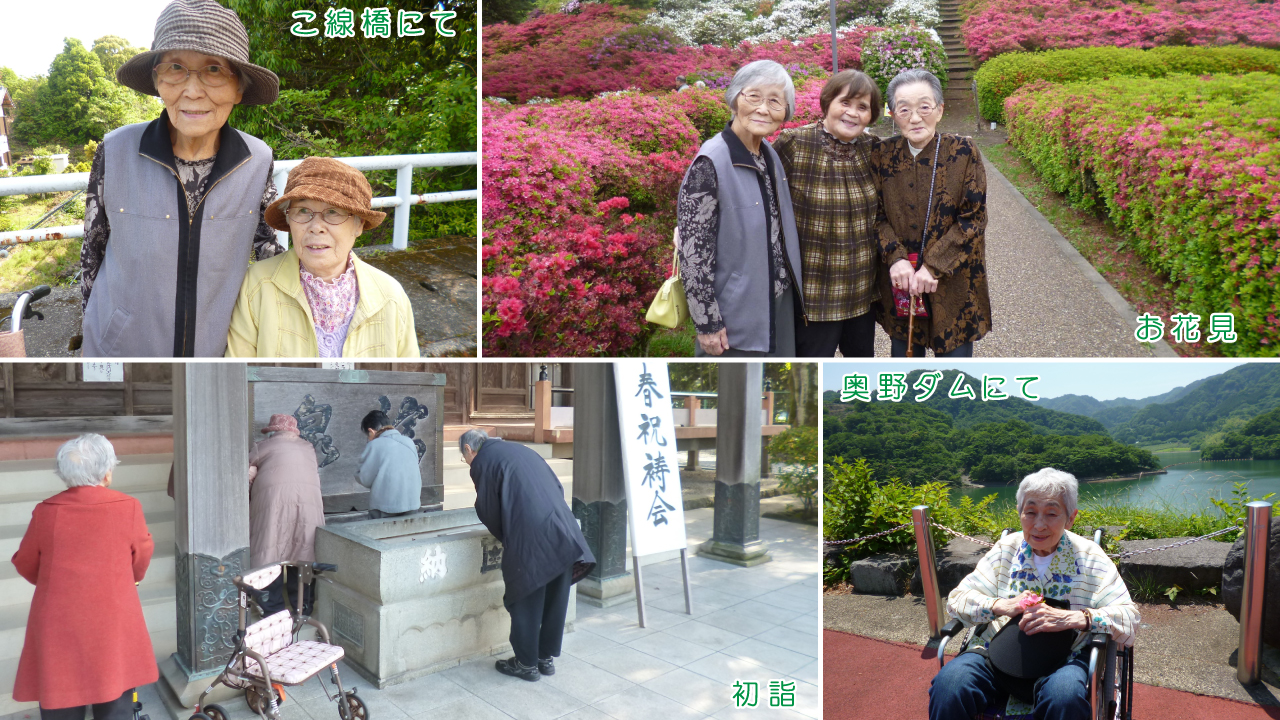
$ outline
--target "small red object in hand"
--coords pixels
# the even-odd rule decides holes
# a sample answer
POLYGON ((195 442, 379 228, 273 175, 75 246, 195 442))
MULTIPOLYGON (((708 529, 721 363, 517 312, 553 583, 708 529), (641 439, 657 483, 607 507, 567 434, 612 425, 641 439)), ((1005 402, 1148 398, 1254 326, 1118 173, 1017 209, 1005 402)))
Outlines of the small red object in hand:
POLYGON ((1019 611, 1024 612, 1033 606, 1044 601, 1041 595, 1032 593, 1032 594, 1024 596, 1019 600, 1018 605, 1019 611))

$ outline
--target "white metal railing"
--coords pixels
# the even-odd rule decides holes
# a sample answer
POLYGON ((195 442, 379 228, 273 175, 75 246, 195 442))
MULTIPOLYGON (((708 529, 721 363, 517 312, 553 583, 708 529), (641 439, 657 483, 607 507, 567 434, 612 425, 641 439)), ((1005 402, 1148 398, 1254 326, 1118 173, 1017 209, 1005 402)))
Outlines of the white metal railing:
MULTIPOLYGON (((412 173, 414 168, 477 165, 476 152, 445 153, 351 157, 335 158, 363 172, 379 170, 397 170, 396 196, 373 198, 372 208, 395 207, 392 245, 393 249, 406 249, 408 245, 409 211, 415 205, 479 199, 478 190, 449 191, 414 195, 412 191, 412 173)), ((89 173, 63 174, 0 178, 0 196, 83 190, 87 189, 89 173)), ((0 247, 50 240, 83 237, 83 224, 6 232, 0 233, 0 247)), ((302 160, 276 160, 274 177, 278 192, 283 194, 289 172, 302 160)), ((285 248, 289 248, 289 233, 277 232, 278 242, 285 248)))

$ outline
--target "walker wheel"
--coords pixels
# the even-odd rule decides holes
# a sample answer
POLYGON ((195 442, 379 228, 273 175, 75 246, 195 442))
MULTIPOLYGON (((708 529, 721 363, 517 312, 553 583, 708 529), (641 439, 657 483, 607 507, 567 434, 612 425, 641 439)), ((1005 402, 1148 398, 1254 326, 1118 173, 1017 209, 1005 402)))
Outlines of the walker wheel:
MULTIPOLYGON (((245 698, 248 705, 251 710, 262 715, 267 715, 269 712, 269 701, 262 689, 255 685, 252 685, 245 690, 245 698)), ((278 708, 284 702, 279 692, 273 689, 278 708)), ((209 720, 219 720, 216 717, 209 720)))
POLYGON ((230 717, 226 710, 219 705, 215 704, 208 704, 202 708, 202 713, 210 718, 210 720, 230 720, 230 717))
POLYGON ((361 698, 353 691, 347 693, 347 699, 351 708, 351 716, 349 717, 341 700, 338 701, 338 710, 341 720, 368 720, 369 716, 367 707, 361 698))

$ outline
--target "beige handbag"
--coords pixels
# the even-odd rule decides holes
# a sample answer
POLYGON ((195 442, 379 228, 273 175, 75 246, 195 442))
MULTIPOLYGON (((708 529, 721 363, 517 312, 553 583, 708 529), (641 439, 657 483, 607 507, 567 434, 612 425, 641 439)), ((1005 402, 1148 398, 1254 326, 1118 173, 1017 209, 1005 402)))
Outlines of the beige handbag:
POLYGON ((672 276, 667 279, 659 289, 646 314, 646 322, 673 329, 681 326, 689 316, 686 294, 679 273, 678 245, 679 237, 678 227, 674 235, 675 249, 672 276))

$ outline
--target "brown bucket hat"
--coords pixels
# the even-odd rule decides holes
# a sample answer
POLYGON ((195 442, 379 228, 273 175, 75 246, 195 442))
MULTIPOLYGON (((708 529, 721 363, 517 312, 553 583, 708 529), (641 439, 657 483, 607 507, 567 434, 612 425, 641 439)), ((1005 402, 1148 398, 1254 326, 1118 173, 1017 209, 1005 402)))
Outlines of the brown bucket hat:
POLYGON ((362 172, 336 159, 325 157, 308 157, 296 166, 289 174, 285 192, 265 210, 265 221, 273 228, 286 232, 290 230, 284 213, 279 206, 286 201, 307 199, 320 201, 355 214, 363 220, 363 230, 370 230, 377 227, 386 217, 386 213, 371 209, 372 189, 362 172))
POLYGON ((190 50, 227 59, 238 74, 251 80, 240 105, 261 105, 273 103, 279 96, 279 77, 272 71, 249 62, 249 44, 247 32, 235 12, 218 4, 215 0, 175 0, 162 10, 156 23, 151 51, 137 54, 117 70, 117 79, 121 84, 145 94, 158 96, 152 77, 152 71, 164 52, 172 50, 190 50))

